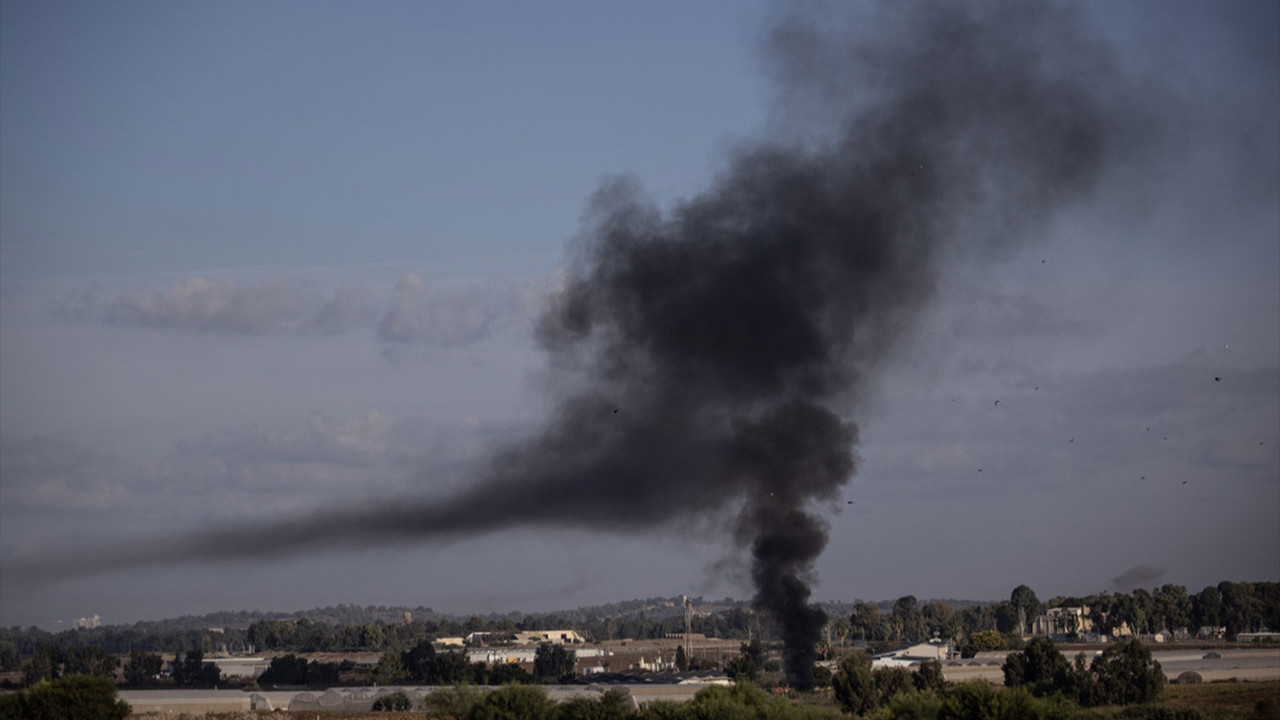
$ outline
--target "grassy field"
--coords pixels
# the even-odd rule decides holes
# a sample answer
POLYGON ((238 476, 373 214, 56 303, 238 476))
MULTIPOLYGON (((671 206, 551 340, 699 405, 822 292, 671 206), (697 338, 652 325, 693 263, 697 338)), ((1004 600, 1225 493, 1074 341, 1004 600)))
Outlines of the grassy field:
POLYGON ((1162 704, 1178 708, 1194 708, 1200 710, 1208 720, 1231 720, 1257 717, 1255 709, 1259 702, 1270 703, 1272 714, 1261 716, 1270 719, 1280 720, 1280 681, 1263 682, 1227 682, 1200 684, 1170 685, 1166 687, 1162 704))

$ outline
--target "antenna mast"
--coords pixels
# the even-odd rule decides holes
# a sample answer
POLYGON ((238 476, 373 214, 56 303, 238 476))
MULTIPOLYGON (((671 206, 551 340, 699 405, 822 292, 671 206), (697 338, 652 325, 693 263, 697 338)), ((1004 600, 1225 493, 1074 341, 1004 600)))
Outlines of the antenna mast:
POLYGON ((692 662, 692 657, 691 626, 693 607, 691 598, 686 595, 682 596, 684 605, 685 625, 684 646, 686 662, 692 662))

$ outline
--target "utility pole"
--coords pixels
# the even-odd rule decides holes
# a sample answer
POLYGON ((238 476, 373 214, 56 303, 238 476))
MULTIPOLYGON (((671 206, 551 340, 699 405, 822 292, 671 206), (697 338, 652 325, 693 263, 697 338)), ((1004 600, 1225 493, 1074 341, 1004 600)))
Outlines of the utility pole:
POLYGON ((692 658, 692 645, 691 636, 692 614, 692 600, 688 595, 682 596, 684 606, 685 624, 684 646, 686 662, 691 662, 692 658))

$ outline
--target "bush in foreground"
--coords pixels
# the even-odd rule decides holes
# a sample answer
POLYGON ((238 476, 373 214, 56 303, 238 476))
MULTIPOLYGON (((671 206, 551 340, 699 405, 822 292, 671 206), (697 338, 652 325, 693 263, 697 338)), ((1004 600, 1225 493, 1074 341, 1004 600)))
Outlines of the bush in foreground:
POLYGON ((131 713, 130 706, 118 698, 116 688, 112 682, 100 676, 80 675, 70 675, 56 680, 40 682, 23 691, 0 697, 0 720, 123 720, 131 713))
POLYGON ((412 709, 412 702, 406 693, 402 691, 396 691, 378 697, 374 702, 371 709, 374 711, 406 711, 412 709))

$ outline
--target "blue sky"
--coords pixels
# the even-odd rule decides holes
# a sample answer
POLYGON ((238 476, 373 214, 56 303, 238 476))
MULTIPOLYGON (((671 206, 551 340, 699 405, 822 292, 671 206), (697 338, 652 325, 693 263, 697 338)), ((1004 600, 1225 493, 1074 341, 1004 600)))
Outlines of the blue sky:
MULTIPOLYGON (((742 143, 811 132, 763 59, 762 32, 781 6, 746 3, 92 3, 3 1, 0 15, 0 624, 47 624, 95 613, 112 622, 233 608, 292 609, 342 602, 425 605, 448 611, 545 609, 680 592, 748 597, 737 550, 709 527, 670 527, 645 536, 520 529, 435 544, 196 566, 186 562, 39 587, 3 580, 4 563, 77 544, 164 537, 178 530, 278 518, 400 493, 443 493, 467 483, 469 467, 546 415, 557 376, 532 339, 532 325, 562 283, 587 200, 606 177, 632 173, 663 207, 702 191, 742 143)), ((829 510, 832 541, 817 565, 817 598, 1001 597, 1023 582, 1045 597, 1102 590, 1135 565, 1194 590, 1223 579, 1280 579, 1280 30, 1275 4, 1089 3, 1083 7, 1162 115, 1155 157, 1109 174, 1093 197, 1052 218, 1036 241, 997 256, 949 258, 934 301, 877 376, 859 410, 862 468, 847 490, 857 504, 829 510)))

